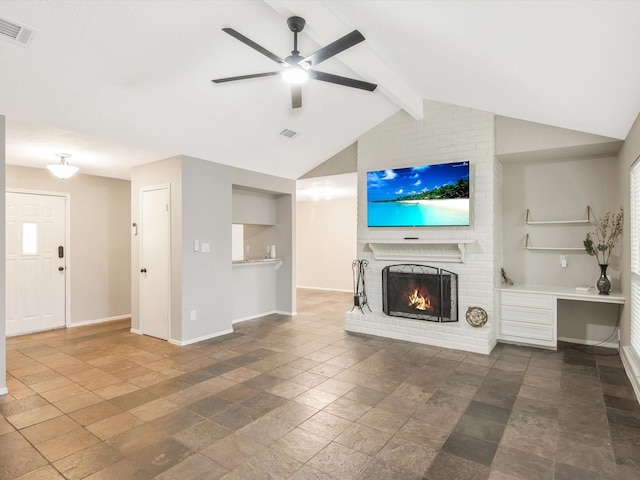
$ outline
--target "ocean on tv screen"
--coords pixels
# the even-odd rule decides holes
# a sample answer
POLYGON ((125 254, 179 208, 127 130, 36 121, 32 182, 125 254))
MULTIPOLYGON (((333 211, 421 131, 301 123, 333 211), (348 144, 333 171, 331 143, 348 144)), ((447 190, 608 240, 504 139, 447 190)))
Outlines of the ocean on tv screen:
POLYGON ((430 226, 469 226, 469 199, 456 199, 454 200, 436 200, 417 202, 369 202, 367 206, 368 227, 388 227, 392 226, 401 227, 430 226))
POLYGON ((470 221, 469 194, 469 161, 384 170, 367 172, 367 223, 369 227, 457 226, 468 226, 470 221))

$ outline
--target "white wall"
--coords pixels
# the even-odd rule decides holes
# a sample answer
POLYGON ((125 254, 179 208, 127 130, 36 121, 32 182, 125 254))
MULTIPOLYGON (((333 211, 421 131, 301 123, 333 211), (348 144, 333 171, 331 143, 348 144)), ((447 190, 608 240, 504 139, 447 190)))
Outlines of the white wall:
POLYGON ((70 193, 70 270, 71 325, 129 316, 131 312, 130 263, 130 244, 131 228, 130 224, 131 202, 129 181, 83 174, 79 173, 66 180, 56 179, 46 168, 32 168, 6 165, 6 187, 51 192, 70 193))
POLYGON ((404 112, 399 112, 361 137, 358 143, 358 257, 369 261, 370 265, 366 275, 369 301, 374 315, 346 314, 347 329, 453 348, 484 353, 490 352, 496 341, 493 313, 494 309, 495 259, 499 252, 495 252, 494 235, 495 215, 500 213, 493 203, 501 194, 495 192, 496 171, 494 151, 495 125, 493 114, 472 109, 430 101, 424 101, 425 118, 418 122, 404 112), (390 264, 411 262, 377 262, 365 244, 370 240, 388 240, 401 241, 406 235, 424 239, 475 239, 474 253, 467 254, 465 263, 436 263, 432 265, 459 274, 459 322, 443 324, 390 317, 382 314, 381 273, 383 267, 390 264), (366 221, 366 171, 404 167, 468 159, 471 166, 471 202, 473 215, 471 227, 404 229, 393 228, 385 229, 368 228, 366 221), (465 322, 465 312, 469 306, 480 306, 488 312, 489 322, 485 327, 475 329, 465 322))
POLYGON ((296 232, 298 249, 297 266, 297 283, 299 287, 353 292, 352 262, 357 258, 357 198, 340 198, 331 200, 309 201, 297 201, 297 223, 296 232))
MULTIPOLYGON (((6 308, 5 304, 6 286, 6 277, 5 275, 6 261, 0 262, 0 395, 7 394, 6 371, 6 308)), ((6 142, 5 131, 5 117, 0 114, 0 191, 5 192, 5 146, 6 142)), ((5 195, 0 195, 0 250, 3 258, 6 258, 5 247, 6 210, 5 203, 5 195)))

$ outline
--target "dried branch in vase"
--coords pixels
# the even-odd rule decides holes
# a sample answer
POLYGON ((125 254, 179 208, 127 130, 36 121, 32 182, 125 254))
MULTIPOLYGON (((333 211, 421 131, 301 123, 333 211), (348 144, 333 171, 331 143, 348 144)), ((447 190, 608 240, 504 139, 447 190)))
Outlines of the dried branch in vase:
POLYGON ((619 212, 614 216, 611 212, 607 212, 600 222, 596 221, 596 227, 595 231, 588 234, 583 242, 585 249, 588 254, 596 257, 598 264, 603 265, 608 265, 610 256, 618 238, 622 232, 623 220, 623 209, 621 207, 619 212))

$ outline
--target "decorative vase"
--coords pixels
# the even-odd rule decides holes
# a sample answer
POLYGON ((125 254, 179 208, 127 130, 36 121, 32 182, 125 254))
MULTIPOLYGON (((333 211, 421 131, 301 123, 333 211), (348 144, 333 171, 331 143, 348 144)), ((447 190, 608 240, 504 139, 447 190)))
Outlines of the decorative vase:
POLYGON ((611 287, 611 283, 607 276, 606 271, 609 264, 599 264, 601 272, 598 281, 596 282, 596 286, 600 295, 609 295, 611 287))

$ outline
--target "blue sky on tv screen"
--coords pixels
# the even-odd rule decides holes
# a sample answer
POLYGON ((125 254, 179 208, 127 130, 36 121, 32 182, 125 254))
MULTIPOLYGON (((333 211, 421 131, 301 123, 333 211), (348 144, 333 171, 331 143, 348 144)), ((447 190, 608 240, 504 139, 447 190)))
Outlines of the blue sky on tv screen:
POLYGON ((460 179, 469 179, 469 161, 451 163, 374 171, 367 173, 367 197, 368 202, 383 200, 393 200, 404 196, 418 193, 449 184, 454 184, 460 179))

